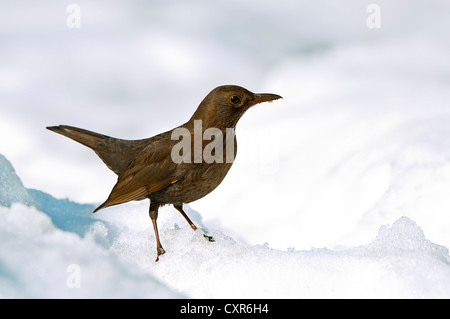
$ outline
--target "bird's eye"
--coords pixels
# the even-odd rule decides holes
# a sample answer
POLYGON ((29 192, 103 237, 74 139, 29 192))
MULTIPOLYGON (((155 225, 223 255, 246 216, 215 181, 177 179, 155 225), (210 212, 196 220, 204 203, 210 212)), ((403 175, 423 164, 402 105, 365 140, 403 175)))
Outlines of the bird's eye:
POLYGON ((237 95, 233 95, 230 100, 233 104, 237 104, 241 101, 240 99, 237 95))

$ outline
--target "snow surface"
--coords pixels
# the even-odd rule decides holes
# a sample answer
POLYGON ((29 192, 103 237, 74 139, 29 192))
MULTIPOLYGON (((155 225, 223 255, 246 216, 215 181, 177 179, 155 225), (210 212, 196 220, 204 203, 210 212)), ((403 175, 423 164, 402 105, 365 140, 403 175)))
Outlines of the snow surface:
POLYGON ((187 207, 187 212, 201 229, 194 232, 174 209, 166 206, 161 210, 159 224, 161 237, 167 253, 155 263, 155 239, 146 210, 148 204, 143 202, 113 207, 103 214, 89 214, 85 206, 65 200, 57 200, 47 194, 24 188, 7 159, 0 155, 0 177, 9 176, 0 180, 2 192, 7 189, 26 195, 0 207, 0 298, 303 298, 450 298, 450 257, 447 248, 429 241, 416 223, 407 217, 401 217, 392 226, 384 225, 368 244, 343 250, 316 248, 308 250, 281 250, 272 248, 268 245, 251 245, 236 241, 221 230, 204 227, 200 214, 187 207), (203 231, 213 236, 216 242, 208 242, 203 236, 203 231), (78 272, 77 286, 73 286, 73 266, 78 272), (56 225, 67 215, 71 223, 56 225), (78 212, 78 224, 69 207, 78 212))
POLYGON ((163 2, 78 0, 82 12, 81 29, 66 28, 68 1, 50 0, 43 5, 31 0, 0 4, 0 154, 0 190, 1 222, 0 272, 2 296, 103 296, 107 297, 226 296, 240 283, 253 282, 235 289, 232 296, 275 296, 448 297, 448 255, 444 247, 450 247, 450 80, 449 2, 437 0, 378 0, 381 10, 381 29, 366 28, 367 3, 359 0, 338 1, 215 1, 163 2), (256 92, 278 93, 285 99, 253 107, 240 121, 237 128, 238 157, 224 181, 213 193, 189 205, 189 215, 218 240, 207 244, 201 235, 193 232, 170 206, 163 209, 158 220, 167 254, 154 264, 154 240, 145 203, 130 203, 91 215, 92 208, 105 200, 116 179, 91 150, 44 129, 47 125, 68 124, 123 138, 146 138, 186 122, 199 102, 215 85, 238 84, 256 92), (79 264, 82 274, 81 289, 69 289, 64 285, 70 264, 79 264), (96 255, 103 266, 105 281, 118 281, 123 290, 113 290, 110 283, 95 285, 87 278, 100 278, 91 256, 96 255), (161 289, 146 290, 144 283, 161 289), (69 259, 71 245, 76 261, 69 259), (30 258, 41 251, 43 258, 30 258))

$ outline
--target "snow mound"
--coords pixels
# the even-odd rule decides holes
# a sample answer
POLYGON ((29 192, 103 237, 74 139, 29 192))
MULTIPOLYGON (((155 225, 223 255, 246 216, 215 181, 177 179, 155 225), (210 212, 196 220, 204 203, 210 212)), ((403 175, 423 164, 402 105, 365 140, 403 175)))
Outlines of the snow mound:
POLYGON ((56 199, 44 192, 25 189, 8 162, 3 163, 1 188, 9 190, 10 201, 0 207, 0 298, 176 298, 180 297, 201 298, 450 298, 450 259, 447 248, 429 241, 420 227, 408 217, 401 217, 391 226, 382 226, 374 239, 367 245, 341 250, 314 248, 309 250, 273 249, 268 244, 250 245, 234 239, 218 229, 204 227, 201 214, 186 206, 187 213, 200 229, 194 232, 171 206, 162 207, 158 221, 161 239, 166 252, 156 263, 155 238, 147 212, 148 202, 131 203, 109 208, 93 216, 86 205, 56 199), (203 236, 204 231, 215 238, 215 242, 209 242, 203 236))
POLYGON ((188 226, 180 227, 176 221, 166 221, 161 228, 162 241, 167 253, 161 257, 159 263, 154 263, 154 252, 150 248, 154 248, 154 238, 148 228, 145 235, 135 234, 131 236, 131 231, 123 233, 113 242, 111 249, 121 258, 131 261, 144 270, 149 271, 171 287, 193 298, 435 298, 450 298, 448 287, 450 283, 450 260, 447 248, 432 243, 425 238, 421 228, 408 218, 402 217, 390 227, 382 226, 376 239, 367 245, 346 250, 332 250, 325 248, 306 250, 296 250, 292 248, 285 251, 270 248, 268 244, 251 246, 237 242, 218 230, 210 230, 209 234, 215 238, 216 242, 212 243, 206 241, 200 232, 194 233, 188 226))
POLYGON ((27 207, 21 204, 14 204, 9 208, 0 207, 0 240, 2 244, 2 249, 0 255, 0 298, 141 298, 174 298, 182 296, 174 292, 147 273, 134 269, 130 269, 116 257, 105 250, 88 236, 82 238, 73 233, 63 231, 55 227, 48 216, 32 207, 27 207))

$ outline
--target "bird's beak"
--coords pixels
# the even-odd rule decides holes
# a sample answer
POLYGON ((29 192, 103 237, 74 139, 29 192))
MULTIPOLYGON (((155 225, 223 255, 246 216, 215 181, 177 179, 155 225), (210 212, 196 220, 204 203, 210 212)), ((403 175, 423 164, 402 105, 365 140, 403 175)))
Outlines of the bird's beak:
POLYGON ((256 104, 264 102, 269 102, 282 98, 281 96, 274 94, 263 93, 261 94, 254 94, 254 99, 252 100, 252 104, 256 104))

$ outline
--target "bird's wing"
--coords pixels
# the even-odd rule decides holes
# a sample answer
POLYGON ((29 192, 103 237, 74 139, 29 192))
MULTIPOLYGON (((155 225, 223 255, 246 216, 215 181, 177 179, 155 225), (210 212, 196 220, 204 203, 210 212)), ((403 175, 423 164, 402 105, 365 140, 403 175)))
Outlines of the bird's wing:
POLYGON ((107 200, 94 211, 95 212, 106 207, 123 203, 134 200, 139 200, 144 199, 147 195, 162 189, 179 180, 185 174, 178 168, 180 167, 171 160, 171 148, 167 140, 163 139, 155 142, 145 148, 142 152, 119 177, 117 182, 107 200))

